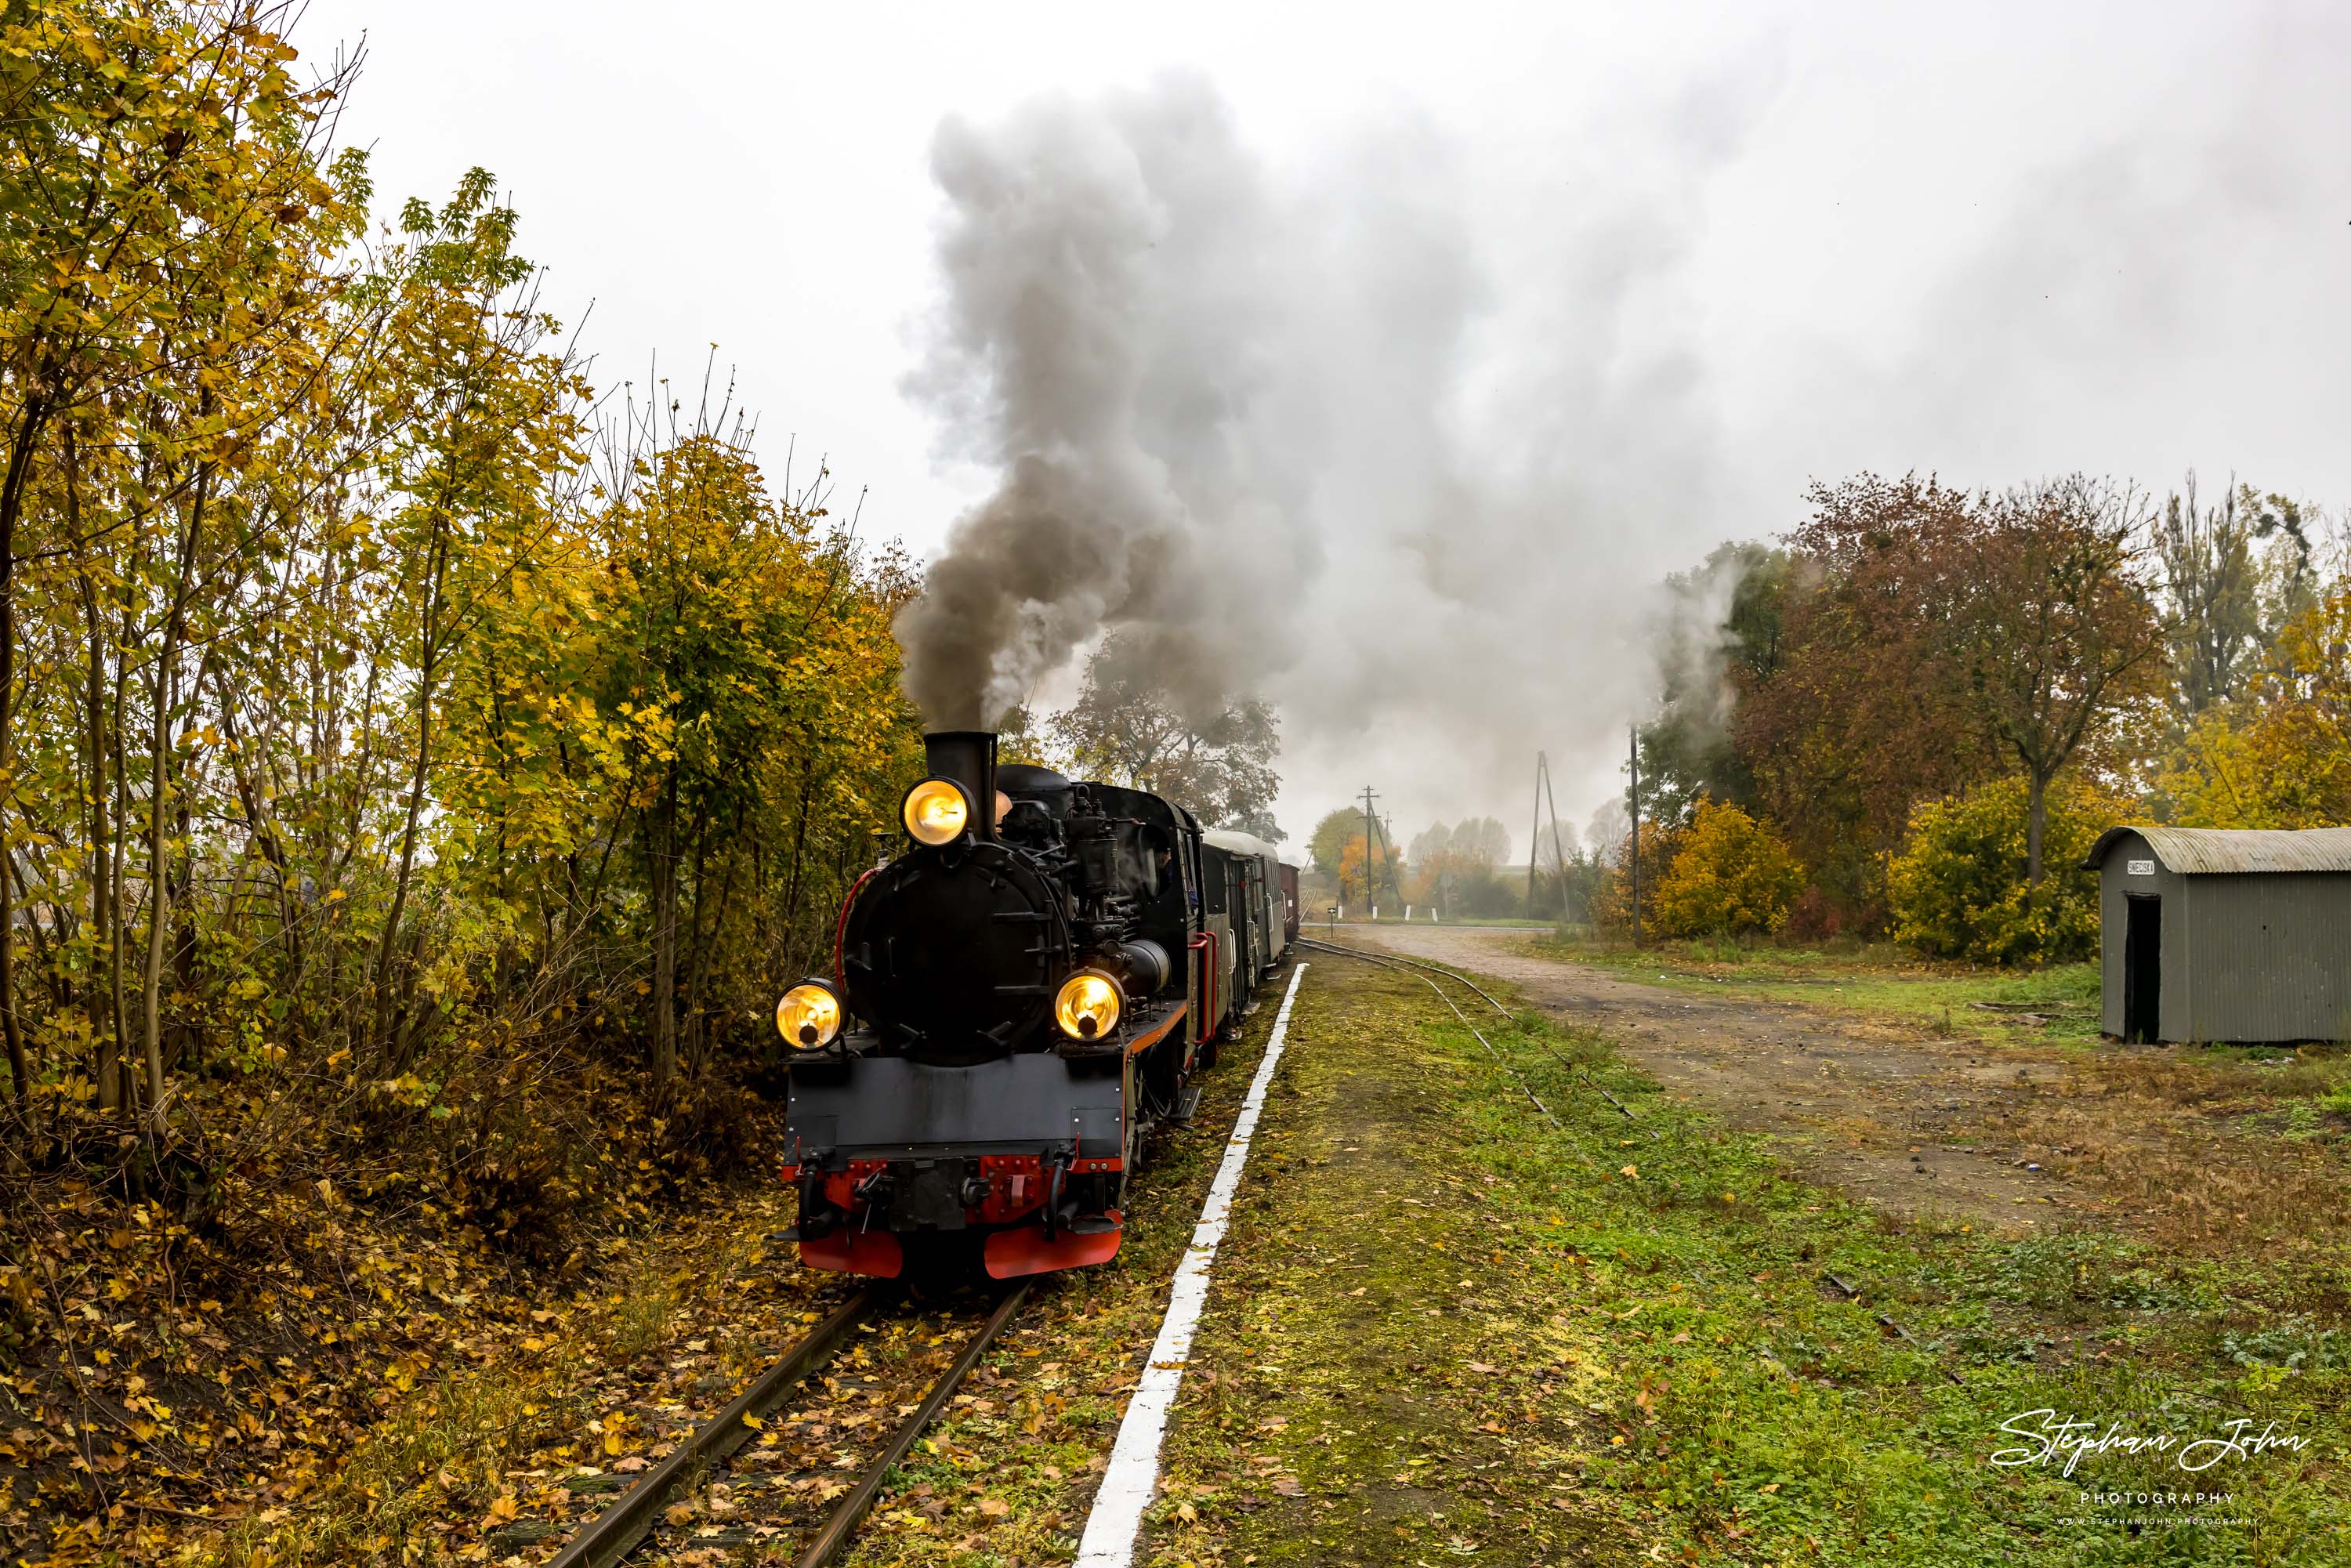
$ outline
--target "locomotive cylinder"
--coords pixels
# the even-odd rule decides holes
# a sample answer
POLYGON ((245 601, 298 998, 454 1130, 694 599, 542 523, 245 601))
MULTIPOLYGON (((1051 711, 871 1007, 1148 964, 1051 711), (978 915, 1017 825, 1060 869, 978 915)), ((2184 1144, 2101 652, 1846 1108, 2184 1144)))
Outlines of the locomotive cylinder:
POLYGON ((974 814, 973 831, 981 840, 993 841, 998 837, 996 817, 997 786, 997 735, 984 731, 939 731, 925 735, 927 767, 931 775, 956 782, 963 788, 971 803, 974 814))
POLYGON ((1148 997, 1166 985, 1174 969, 1168 954, 1160 944, 1144 938, 1118 942, 1092 956, 1091 965, 1113 974, 1130 998, 1138 999, 1148 997))

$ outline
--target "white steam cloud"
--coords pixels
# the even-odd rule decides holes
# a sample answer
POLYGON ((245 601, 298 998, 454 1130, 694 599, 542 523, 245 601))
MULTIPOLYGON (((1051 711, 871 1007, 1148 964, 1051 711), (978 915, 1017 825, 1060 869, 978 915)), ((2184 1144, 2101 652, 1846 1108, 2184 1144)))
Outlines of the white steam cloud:
POLYGON ((1536 734, 1588 741, 1620 726, 1649 668, 1636 637, 1647 582, 1702 532, 1718 468, 1703 379, 1688 346, 1655 327, 1687 252, 1698 183, 1735 145, 1752 92, 1698 95, 1661 114, 1650 153, 1631 169, 1594 170, 1576 215, 1509 255, 1482 254, 1471 237, 1477 191, 1438 136, 1409 115, 1379 123, 1311 167, 1276 171, 1253 154, 1216 92, 1188 77, 1092 102, 1048 98, 987 127, 951 120, 934 141, 933 172, 948 203, 937 248, 946 289, 911 391, 941 418, 948 455, 994 466, 999 487, 956 526, 920 599, 900 619, 909 690, 934 727, 988 726, 1107 629, 1146 640, 1183 694, 1205 701, 1248 690, 1272 697, 1285 723, 1285 771, 1343 780, 1378 736, 1383 789, 1437 801, 1531 766, 1536 734))

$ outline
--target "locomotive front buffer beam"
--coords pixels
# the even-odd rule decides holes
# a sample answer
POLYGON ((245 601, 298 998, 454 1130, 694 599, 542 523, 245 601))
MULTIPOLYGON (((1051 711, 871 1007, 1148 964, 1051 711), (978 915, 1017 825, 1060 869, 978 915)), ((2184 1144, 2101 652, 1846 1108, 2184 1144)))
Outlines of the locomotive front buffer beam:
POLYGON ((1002 1279, 1106 1261, 1118 1250, 1122 1228, 1115 1202, 1125 1165, 1126 1124, 1122 1063, 1031 1051, 965 1066, 935 1066, 899 1057, 866 1055, 834 1062, 795 1064, 787 1128, 801 1210, 794 1233, 806 1267, 893 1278, 904 1270, 906 1241, 979 1229, 987 1272, 1002 1279))

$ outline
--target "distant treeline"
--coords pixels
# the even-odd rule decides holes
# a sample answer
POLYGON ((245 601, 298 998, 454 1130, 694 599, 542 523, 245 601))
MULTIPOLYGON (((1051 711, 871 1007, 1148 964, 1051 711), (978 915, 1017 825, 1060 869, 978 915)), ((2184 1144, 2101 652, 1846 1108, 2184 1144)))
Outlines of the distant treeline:
MULTIPOLYGON (((1661 694, 1640 735, 1641 923, 1649 935, 1895 936, 1929 953, 2003 962, 2080 956, 2095 939, 2095 912, 2077 860, 2096 831, 2124 819, 2221 827, 2304 827, 2351 823, 2351 538, 2341 517, 2244 484, 2200 497, 2194 477, 2159 501, 2130 486, 2069 476, 1997 493, 1957 491, 1931 478, 1865 476, 1812 489, 1806 520, 1773 541, 1729 543, 1667 583, 1653 635, 1661 694)), ((1315 887, 1349 904, 1406 903, 1465 915, 1530 914, 1626 931, 1633 919, 1629 790, 1583 828, 1538 816, 1532 870, 1502 866, 1509 834, 1490 819, 1432 826, 1402 854, 1352 806, 1328 812, 1311 837, 1315 887)))

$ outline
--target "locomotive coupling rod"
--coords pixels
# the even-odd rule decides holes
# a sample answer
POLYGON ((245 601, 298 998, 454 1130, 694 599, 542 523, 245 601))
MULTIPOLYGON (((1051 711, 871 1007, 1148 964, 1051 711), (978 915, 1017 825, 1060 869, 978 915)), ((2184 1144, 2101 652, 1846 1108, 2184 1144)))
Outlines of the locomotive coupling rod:
POLYGON ((797 1560, 796 1568, 827 1568, 844 1551, 859 1523, 870 1510, 889 1473, 900 1463, 1002 1330, 1025 1304, 1034 1281, 1025 1280, 1003 1299, 981 1330, 968 1342, 952 1366, 936 1381, 924 1403, 898 1427, 886 1449, 866 1469, 856 1487, 841 1500, 819 1533, 797 1560))
POLYGON ((674 1489, 699 1468, 730 1454, 752 1435, 743 1417, 758 1416, 778 1401, 789 1387, 827 1361, 842 1338, 878 1305, 877 1292, 871 1287, 860 1290, 768 1369, 716 1418, 697 1428, 684 1443, 640 1479, 632 1490, 574 1535, 548 1568, 610 1568, 622 1560, 653 1527, 674 1489))

